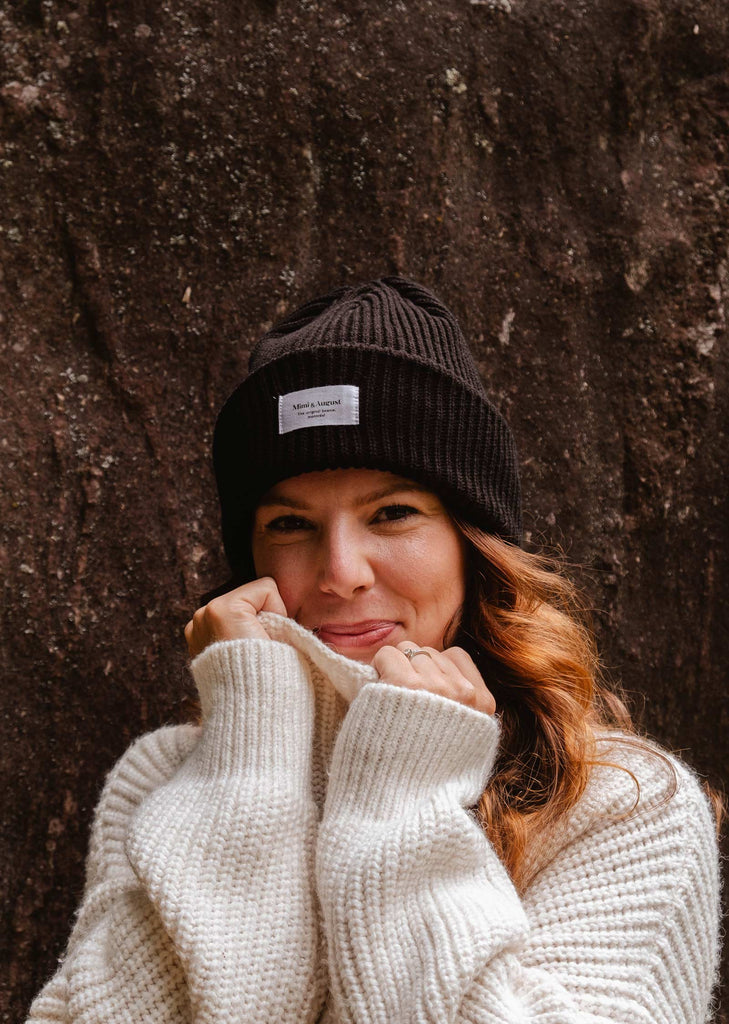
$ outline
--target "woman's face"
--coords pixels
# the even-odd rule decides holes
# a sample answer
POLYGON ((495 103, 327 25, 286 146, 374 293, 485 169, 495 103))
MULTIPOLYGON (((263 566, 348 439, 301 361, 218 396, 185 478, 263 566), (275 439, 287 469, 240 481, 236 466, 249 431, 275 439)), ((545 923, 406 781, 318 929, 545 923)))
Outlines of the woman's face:
POLYGON ((289 615, 308 629, 314 630, 322 641, 352 659, 369 662, 381 646, 406 640, 443 650, 445 632, 462 607, 465 590, 464 542, 437 495, 420 485, 388 472, 363 469, 336 469, 304 474, 281 482, 268 491, 256 511, 252 544, 256 574, 274 578, 289 615))

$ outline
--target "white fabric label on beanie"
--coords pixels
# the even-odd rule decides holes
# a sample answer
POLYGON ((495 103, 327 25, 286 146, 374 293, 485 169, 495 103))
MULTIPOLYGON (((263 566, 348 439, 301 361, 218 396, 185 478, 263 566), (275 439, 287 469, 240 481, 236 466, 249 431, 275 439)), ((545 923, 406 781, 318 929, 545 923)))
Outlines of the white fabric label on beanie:
POLYGON ((278 413, 279 435, 298 429, 315 426, 357 425, 359 421, 359 387, 352 385, 331 385, 296 391, 278 397, 278 413))

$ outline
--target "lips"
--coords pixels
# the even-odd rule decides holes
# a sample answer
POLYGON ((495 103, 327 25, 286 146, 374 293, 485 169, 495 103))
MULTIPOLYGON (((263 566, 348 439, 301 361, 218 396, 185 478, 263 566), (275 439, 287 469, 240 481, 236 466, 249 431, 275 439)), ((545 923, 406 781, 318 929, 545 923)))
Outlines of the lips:
POLYGON ((324 623, 315 630, 316 634, 323 643, 339 648, 349 647, 353 648, 366 647, 383 643, 399 623, 392 620, 369 620, 353 623, 324 623))

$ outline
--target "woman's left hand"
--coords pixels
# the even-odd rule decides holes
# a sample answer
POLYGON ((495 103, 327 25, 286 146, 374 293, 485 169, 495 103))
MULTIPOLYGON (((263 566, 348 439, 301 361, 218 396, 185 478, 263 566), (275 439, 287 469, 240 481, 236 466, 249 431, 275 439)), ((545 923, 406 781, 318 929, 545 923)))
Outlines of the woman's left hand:
POLYGON ((481 675, 469 654, 461 648, 453 647, 441 652, 431 647, 421 647, 410 641, 404 641, 394 646, 384 646, 377 651, 372 663, 384 682, 411 689, 424 689, 468 706, 489 715, 495 712, 496 704, 481 675), (409 659, 405 654, 406 649, 421 652, 409 659))

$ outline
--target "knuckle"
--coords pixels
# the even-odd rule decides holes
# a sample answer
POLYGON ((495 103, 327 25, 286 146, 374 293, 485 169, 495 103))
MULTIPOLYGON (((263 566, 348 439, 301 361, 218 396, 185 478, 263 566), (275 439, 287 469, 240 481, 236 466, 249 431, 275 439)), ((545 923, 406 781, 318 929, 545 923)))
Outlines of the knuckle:
POLYGON ((467 651, 460 647, 452 647, 446 652, 456 664, 470 666, 474 665, 473 660, 467 651))
POLYGON ((219 632, 222 627, 227 621, 228 616, 223 613, 223 609, 219 606, 214 608, 208 605, 205 616, 204 627, 205 632, 214 636, 219 632))
POLYGON ((228 604, 227 595, 222 595, 213 599, 206 607, 207 612, 215 614, 219 614, 221 609, 225 608, 228 604))
POLYGON ((214 627, 219 625, 226 620, 226 609, 222 606, 213 602, 207 606, 205 618, 206 623, 210 626, 214 627))
POLYGON ((462 702, 472 706, 477 702, 477 697, 478 697, 476 689, 472 684, 466 681, 461 684, 460 689, 462 702))

